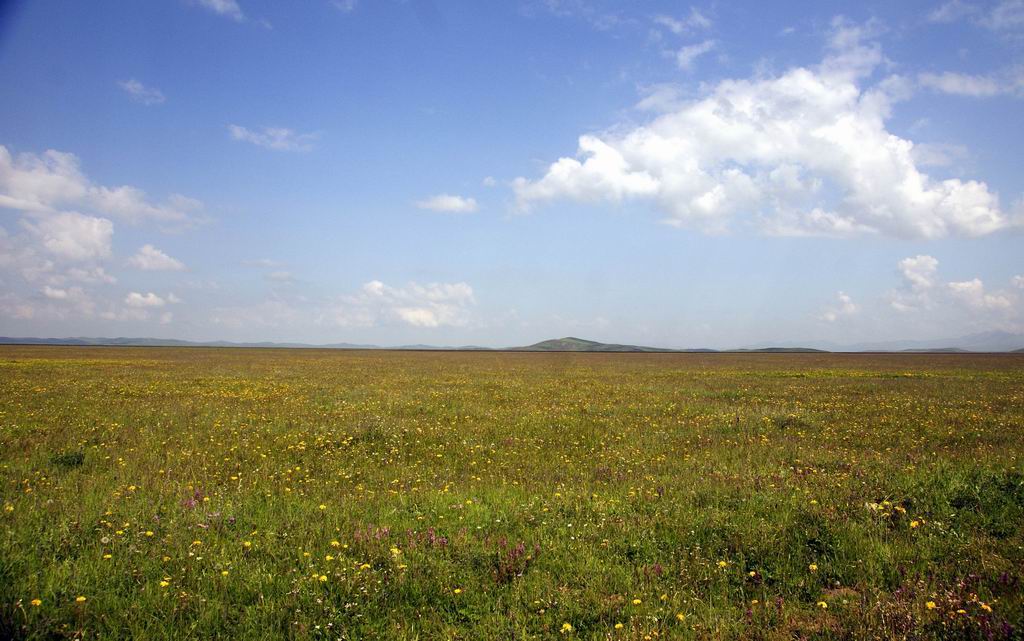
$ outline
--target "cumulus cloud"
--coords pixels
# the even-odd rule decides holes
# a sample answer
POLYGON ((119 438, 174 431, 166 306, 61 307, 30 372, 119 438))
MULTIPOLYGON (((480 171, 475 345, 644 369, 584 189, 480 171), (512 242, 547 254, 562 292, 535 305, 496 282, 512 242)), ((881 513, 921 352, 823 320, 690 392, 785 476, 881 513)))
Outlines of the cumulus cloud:
POLYGON ((392 287, 377 280, 366 282, 358 293, 341 297, 320 315, 319 322, 347 327, 368 327, 384 324, 402 324, 415 327, 430 328, 445 326, 464 326, 468 324, 470 307, 475 303, 472 287, 465 283, 434 283, 423 285, 413 282, 404 287, 392 287))
POLYGON ((128 94, 134 101, 147 106, 164 103, 166 99, 163 93, 158 89, 152 87, 148 87, 135 79, 124 80, 118 81, 118 86, 128 94))
POLYGON ((427 198, 416 202, 415 205, 419 208, 440 212, 455 213, 470 213, 478 211, 478 203, 474 198, 448 194, 444 193, 427 198))
POLYGON ((1008 296, 987 293, 983 282, 977 278, 967 281, 946 283, 948 288, 952 295, 969 306, 976 309, 1002 310, 1011 308, 1012 304, 1008 296))
POLYGON ((268 149, 276 151, 301 152, 307 152, 312 150, 316 141, 319 137, 319 133, 300 133, 288 128, 276 127, 266 127, 256 130, 233 124, 229 124, 228 128, 231 138, 237 141, 244 141, 268 149))
POLYGON ((245 19, 245 15, 236 0, 196 0, 198 5, 208 10, 220 15, 240 22, 245 19))
POLYGON ((124 304, 133 308, 145 308, 162 307, 169 303, 176 303, 181 301, 171 293, 166 299, 152 292, 144 294, 137 292, 131 292, 124 298, 124 304))
POLYGON ((538 179, 517 178, 513 184, 518 208, 523 212, 545 202, 566 199, 593 203, 648 202, 664 213, 667 224, 713 232, 727 231, 739 222, 778 235, 884 235, 905 238, 938 238, 951 235, 976 236, 990 233, 1009 225, 996 196, 983 181, 955 179, 935 180, 920 170, 913 157, 914 143, 889 132, 885 125, 894 102, 908 96, 910 82, 895 75, 869 86, 867 82, 883 60, 881 49, 873 39, 877 25, 856 25, 836 20, 824 59, 818 66, 793 68, 779 75, 722 81, 705 89, 703 97, 674 105, 642 126, 580 136, 577 156, 560 158, 538 179))
POLYGON ((40 243, 49 252, 61 258, 77 261, 109 257, 114 226, 110 220, 81 214, 76 212, 63 212, 30 220, 23 220, 22 224, 40 243))
POLYGON ((820 319, 829 322, 834 322, 845 316, 849 316, 856 313, 859 309, 850 296, 840 290, 837 294, 837 303, 829 307, 821 314, 820 319))
POLYGON ((146 244, 139 249, 136 254, 128 259, 128 264, 139 269, 149 271, 181 271, 185 269, 185 265, 180 261, 170 256, 150 244, 146 244))
POLYGON ((132 186, 109 187, 95 184, 82 173, 78 158, 73 154, 49 149, 41 154, 23 153, 14 158, 5 146, 0 145, 0 207, 38 214, 52 213, 61 209, 82 209, 136 223, 148 220, 165 223, 185 224, 189 221, 193 213, 202 208, 202 202, 177 194, 172 195, 163 203, 153 203, 142 190, 132 186))

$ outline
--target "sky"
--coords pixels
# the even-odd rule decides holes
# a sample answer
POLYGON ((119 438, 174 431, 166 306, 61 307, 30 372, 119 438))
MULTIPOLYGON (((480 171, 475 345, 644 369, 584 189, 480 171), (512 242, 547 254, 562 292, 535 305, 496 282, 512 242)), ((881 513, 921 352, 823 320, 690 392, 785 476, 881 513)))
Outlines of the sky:
POLYGON ((856 342, 942 338, 987 331, 1024 331, 1024 0, 921 2, 704 2, 537 0, 498 2, 423 0, 153 0, 7 1, 0 6, 0 336, 130 336, 206 340, 509 346, 569 335, 597 340, 682 348, 722 348, 787 341, 856 342))

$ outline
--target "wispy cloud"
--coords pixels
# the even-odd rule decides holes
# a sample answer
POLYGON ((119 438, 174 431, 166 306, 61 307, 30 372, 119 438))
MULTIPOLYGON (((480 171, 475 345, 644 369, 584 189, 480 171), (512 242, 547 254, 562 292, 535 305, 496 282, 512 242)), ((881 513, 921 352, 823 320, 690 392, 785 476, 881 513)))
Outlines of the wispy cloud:
POLYGON ((477 201, 473 198, 447 194, 440 194, 418 201, 415 203, 418 208, 441 212, 454 213, 471 213, 478 210, 478 206, 477 201))
POLYGON ((181 271, 185 269, 185 265, 181 261, 174 258, 150 244, 146 244, 139 249, 137 253, 128 259, 128 264, 139 269, 146 271, 181 271))
POLYGON ((677 51, 675 56, 677 65, 680 69, 688 71, 692 69, 697 58, 710 52, 715 46, 715 40, 706 40, 700 43, 683 47, 677 51))
POLYGON ((248 142, 258 146, 277 151, 302 152, 308 152, 314 148, 314 144, 320 137, 320 133, 300 133, 288 128, 274 127, 266 127, 256 130, 233 124, 229 124, 228 128, 231 138, 238 141, 248 142))
POLYGON ((236 0, 195 0, 198 5, 217 14, 240 22, 245 20, 245 15, 241 8, 236 0))
POLYGON ((122 80, 117 82, 118 86, 128 94, 131 98, 134 101, 147 106, 164 103, 166 99, 165 95, 158 89, 153 87, 148 87, 135 79, 122 80))

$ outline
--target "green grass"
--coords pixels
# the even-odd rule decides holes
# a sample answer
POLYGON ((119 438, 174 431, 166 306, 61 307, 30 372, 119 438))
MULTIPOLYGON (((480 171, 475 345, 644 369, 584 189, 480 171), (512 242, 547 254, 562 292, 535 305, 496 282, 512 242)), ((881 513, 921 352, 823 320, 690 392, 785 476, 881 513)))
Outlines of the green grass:
POLYGON ((633 354, 423 353, 233 349, 0 347, 0 638, 301 639, 749 639, 1021 639, 1024 615, 1024 357, 1016 355, 633 354))

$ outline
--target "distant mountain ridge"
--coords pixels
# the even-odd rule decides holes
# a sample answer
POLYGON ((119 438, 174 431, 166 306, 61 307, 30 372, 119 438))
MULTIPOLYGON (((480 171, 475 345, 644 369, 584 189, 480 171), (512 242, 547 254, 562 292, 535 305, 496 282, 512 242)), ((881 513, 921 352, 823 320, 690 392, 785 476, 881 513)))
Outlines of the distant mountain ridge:
POLYGON ((933 353, 967 353, 990 352, 1024 353, 1024 335, 996 331, 940 340, 894 341, 848 345, 811 341, 800 343, 779 342, 748 346, 743 348, 718 350, 705 348, 691 348, 677 349, 626 344, 606 343, 574 337, 544 340, 530 345, 504 348, 491 348, 472 345, 458 346, 437 346, 421 344, 390 346, 346 343, 314 344, 287 342, 263 342, 195 341, 142 337, 72 337, 66 338, 0 337, 0 344, 26 345, 198 347, 341 349, 431 351, 489 351, 556 352, 643 353, 811 353, 842 352, 933 353))

